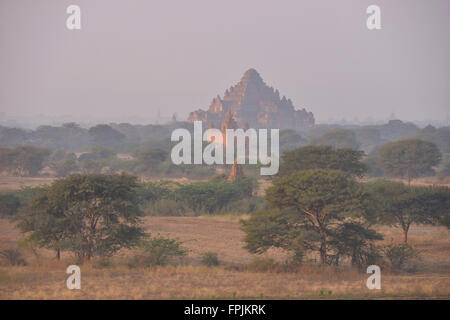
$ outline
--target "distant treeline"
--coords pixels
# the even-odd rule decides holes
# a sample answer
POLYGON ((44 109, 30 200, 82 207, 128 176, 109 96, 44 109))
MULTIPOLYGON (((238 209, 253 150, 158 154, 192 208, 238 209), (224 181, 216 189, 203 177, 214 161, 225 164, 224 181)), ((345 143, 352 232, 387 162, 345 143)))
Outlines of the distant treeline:
POLYGON ((36 130, 26 130, 15 128, 11 128, 0 126, 0 147, 12 147, 24 145, 30 145, 54 151, 55 150, 61 149, 67 152, 85 152, 90 150, 96 146, 101 146, 113 149, 118 152, 129 153, 145 145, 159 146, 157 147, 167 146, 172 131, 177 128, 181 128, 192 129, 192 124, 185 122, 177 122, 171 125, 147 125, 115 124, 103 124, 97 125, 88 129, 80 127, 77 123, 66 123, 59 127, 47 125, 38 127, 36 130))
POLYGON ((113 149, 100 146, 92 148, 89 152, 85 152, 78 155, 72 152, 67 152, 62 149, 59 149, 52 152, 48 149, 27 145, 10 148, 0 148, 0 173, 19 177, 32 176, 44 176, 65 177, 72 174, 81 173, 102 173, 106 174, 123 173, 133 174, 142 176, 163 177, 184 177, 201 179, 211 177, 215 174, 215 169, 209 166, 175 165, 170 161, 169 148, 149 147, 143 147, 134 151, 131 155, 127 154, 121 156, 113 149))
MULTIPOLYGON (((120 153, 132 153, 144 146, 168 147, 172 131, 177 128, 185 128, 192 131, 192 123, 186 122, 176 122, 165 125, 132 125, 127 123, 115 124, 102 124, 86 129, 75 123, 67 123, 59 127, 51 126, 41 126, 34 130, 25 130, 0 126, 0 147, 12 147, 24 145, 30 145, 54 151, 60 149, 69 152, 86 152, 97 146, 111 148, 120 153)), ((430 125, 422 129, 411 123, 406 123, 399 120, 392 120, 382 125, 352 126, 326 125, 318 125, 311 129, 302 131, 280 130, 280 144, 282 150, 289 150, 309 144, 331 145, 336 148, 347 148, 360 149, 368 153, 378 146, 390 141, 412 138, 416 138, 435 143, 442 153, 448 153, 450 146, 450 127, 436 128, 430 125)))
MULTIPOLYGON (((109 174, 125 172, 131 174, 142 176, 171 177, 183 177, 200 179, 211 178, 216 172, 216 168, 209 166, 174 165, 170 160, 170 152, 173 144, 170 140, 171 132, 177 128, 193 129, 190 122, 175 122, 167 125, 141 125, 119 124, 99 125, 86 129, 74 123, 67 123, 60 127, 42 126, 33 131, 27 131, 15 128, 0 127, 0 173, 18 176, 36 176, 41 175, 63 177, 76 173, 102 173, 109 174)), ((438 172, 443 176, 447 176, 450 169, 449 161, 450 147, 450 127, 436 128, 429 126, 421 129, 411 123, 395 120, 383 125, 344 127, 320 125, 306 131, 280 130, 280 152, 284 152, 309 145, 329 146, 335 149, 344 149, 361 150, 363 160, 368 169, 368 175, 373 176, 391 175, 396 170, 388 168, 389 159, 383 162, 381 158, 389 158, 387 150, 389 143, 396 141, 416 140, 431 143, 437 148, 440 155, 434 167, 439 165, 438 172)), ((254 175, 257 167, 246 166, 246 174, 254 175)), ((433 175, 435 170, 428 170, 418 176, 433 175)), ((396 159, 395 153, 389 157, 396 159)), ((424 150, 430 150, 427 145, 424 150)))

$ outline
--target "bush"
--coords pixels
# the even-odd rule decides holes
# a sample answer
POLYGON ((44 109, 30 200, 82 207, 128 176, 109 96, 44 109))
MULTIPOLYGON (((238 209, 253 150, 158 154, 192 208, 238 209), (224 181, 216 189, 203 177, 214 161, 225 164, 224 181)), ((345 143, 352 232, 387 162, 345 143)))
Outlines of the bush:
POLYGON ((219 264, 218 254, 214 252, 208 251, 209 252, 205 252, 202 256, 202 264, 203 264, 209 267, 216 266, 220 265, 219 264))
POLYGON ((207 213, 208 214, 223 212, 228 206, 235 202, 245 198, 249 198, 253 195, 254 182, 250 179, 244 177, 233 182, 221 181, 216 179, 205 182, 197 182, 180 186, 175 192, 175 200, 183 204, 197 214, 207 213))
POLYGON ((21 253, 18 249, 10 248, 12 249, 7 249, 0 251, 0 257, 3 263, 7 265, 14 266, 23 266, 27 264, 21 253))
POLYGON ((135 255, 129 263, 129 267, 136 267, 141 266, 145 267, 162 266, 174 261, 187 255, 187 250, 181 247, 182 242, 175 239, 167 238, 159 235, 157 237, 143 240, 139 242, 138 247, 139 253, 135 255))
POLYGON ((16 215, 21 205, 20 200, 16 194, 12 193, 8 193, 4 194, 0 194, 0 216, 6 217, 16 215))
POLYGON ((407 244, 403 244, 397 245, 391 244, 384 246, 383 250, 382 250, 385 256, 389 261, 391 268, 393 272, 409 271, 410 272, 415 270, 415 266, 414 264, 415 260, 419 258, 419 255, 417 250, 411 246, 407 244))
POLYGON ((21 208, 28 205, 32 197, 39 189, 39 187, 31 188, 33 187, 22 187, 20 190, 8 192, 6 193, 0 194, 0 216, 9 217, 17 215, 21 208))
POLYGON ((248 214, 252 213, 256 211, 264 210, 268 209, 268 207, 264 199, 264 198, 255 195, 250 198, 244 198, 233 202, 226 206, 220 213, 231 213, 248 214))
POLYGON ((190 214, 190 210, 183 205, 183 203, 178 202, 172 199, 161 199, 151 203, 147 203, 147 205, 143 206, 143 210, 146 215, 155 216, 185 216, 190 214))

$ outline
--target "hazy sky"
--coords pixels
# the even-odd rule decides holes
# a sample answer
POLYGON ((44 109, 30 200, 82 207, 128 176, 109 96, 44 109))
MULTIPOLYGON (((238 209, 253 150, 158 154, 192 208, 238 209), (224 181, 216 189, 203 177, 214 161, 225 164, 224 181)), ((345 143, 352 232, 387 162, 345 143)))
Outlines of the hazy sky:
POLYGON ((212 98, 237 82, 248 68, 256 68, 268 85, 279 89, 281 94, 291 98, 298 109, 304 107, 313 112, 318 120, 365 118, 387 118, 393 111, 401 120, 450 119, 450 0, 332 0, 326 1, 276 0, 148 0, 28 0, 0 0, 0 111, 14 115, 36 114, 115 118, 132 116, 155 117, 158 107, 167 117, 176 111, 182 118, 194 109, 207 108, 212 98), (66 7, 71 4, 80 5, 82 14, 82 29, 76 32, 66 29, 66 7), (370 32, 366 27, 366 7, 374 3, 381 7, 382 30, 370 32))

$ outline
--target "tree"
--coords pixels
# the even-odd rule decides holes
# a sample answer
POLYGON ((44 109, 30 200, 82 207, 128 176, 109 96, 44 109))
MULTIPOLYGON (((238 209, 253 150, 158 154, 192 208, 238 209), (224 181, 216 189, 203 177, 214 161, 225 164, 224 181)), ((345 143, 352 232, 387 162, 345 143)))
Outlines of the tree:
POLYGON ((57 259, 60 260, 60 253, 63 246, 62 242, 68 231, 72 232, 75 230, 69 230, 70 225, 66 222, 67 218, 64 213, 64 206, 63 191, 60 184, 55 183, 50 187, 40 188, 32 198, 29 204, 14 220, 18 222, 17 226, 22 233, 26 235, 25 240, 30 243, 39 247, 55 250, 57 259))
POLYGON ((413 187, 407 186, 403 183, 383 180, 378 180, 367 185, 368 189, 372 196, 373 201, 372 205, 378 213, 375 217, 378 223, 391 225, 402 229, 404 243, 408 243, 408 233, 412 224, 434 224, 445 220, 449 213, 450 193, 448 187, 421 187, 417 186, 413 187))
POLYGON ((331 240, 331 246, 334 247, 339 256, 343 255, 351 257, 351 265, 361 269, 365 266, 377 263, 376 261, 380 256, 377 249, 372 243, 374 241, 383 239, 382 235, 371 229, 366 225, 356 221, 354 222, 345 222, 337 227, 333 232, 333 240, 331 240))
POLYGON ((0 216, 5 216, 3 217, 11 216, 15 215, 20 207, 21 206, 21 202, 18 196, 14 193, 8 193, 4 194, 0 194, 0 216))
POLYGON ((0 145, 4 147, 14 147, 19 145, 23 145, 27 142, 28 136, 29 134, 25 130, 17 128, 9 128, 0 126, 0 145))
POLYGON ((336 128, 338 129, 333 129, 328 131, 321 135, 311 138, 311 144, 314 145, 331 146, 336 149, 343 148, 348 148, 357 150, 360 146, 359 142, 357 141, 356 136, 352 131, 340 128, 336 128))
POLYGON ((64 177, 77 170, 78 169, 77 158, 74 153, 67 153, 62 150, 57 150, 51 156, 49 161, 49 165, 55 172, 57 177, 64 177))
POLYGON ((67 178, 58 180, 34 197, 27 211, 18 217, 20 230, 41 246, 58 250, 68 250, 75 253, 79 259, 90 260, 93 255, 109 256, 124 246, 129 248, 145 235, 144 231, 139 227, 141 212, 138 206, 139 201, 136 190, 137 186, 136 177, 124 175, 74 175, 67 178))
POLYGON ((10 149, 6 148, 0 148, 0 162, 2 169, 14 175, 21 176, 36 176, 43 167, 44 162, 50 154, 49 150, 26 145, 27 146, 21 146, 10 149))
POLYGON ((448 127, 440 128, 438 129, 430 125, 424 128, 417 134, 416 138, 434 143, 439 149, 443 153, 450 153, 450 128, 448 127))
POLYGON ((99 159, 102 160, 115 158, 117 154, 113 149, 101 146, 96 146, 92 148, 90 153, 95 159, 99 159))
POLYGON ((153 171, 151 170, 155 168, 155 166, 162 162, 166 160, 168 153, 166 150, 160 148, 152 147, 151 147, 144 150, 138 151, 136 155, 139 162, 139 170, 142 171, 153 171))
POLYGON ((114 147, 116 146, 125 140, 125 135, 118 131, 107 125, 102 124, 90 128, 89 133, 93 140, 94 145, 108 147, 114 147))
POLYGON ((280 168, 280 174, 281 176, 289 174, 298 170, 325 169, 340 170, 348 177, 362 177, 367 170, 367 167, 361 162, 364 152, 358 150, 348 149, 334 149, 329 146, 306 146, 294 150, 285 152, 282 156, 282 164, 280 168))
POLYGON ((376 126, 380 131, 381 138, 388 141, 394 141, 402 139, 407 139, 416 135, 420 130, 415 124, 402 122, 401 120, 390 120, 387 124, 376 126))
POLYGON ((282 248, 293 251, 300 258, 306 250, 319 251, 321 264, 337 263, 339 257, 337 252, 333 246, 336 236, 337 227, 345 222, 350 222, 352 218, 363 218, 365 195, 358 183, 345 177, 341 172, 334 170, 309 170, 307 171, 298 171, 286 176, 276 179, 271 187, 266 190, 266 198, 272 210, 255 213, 248 221, 242 221, 243 229, 246 233, 246 247, 250 252, 259 253, 263 252, 272 246, 282 248))
POLYGON ((113 149, 100 146, 97 146, 92 148, 90 152, 81 154, 78 160, 82 169, 87 173, 97 173, 101 171, 103 167, 107 166, 107 165, 112 163, 116 158, 116 153, 113 149))
POLYGON ((282 152, 288 150, 294 149, 303 146, 307 145, 307 140, 300 135, 299 133, 294 130, 290 129, 283 129, 285 130, 280 130, 280 134, 279 139, 280 149, 282 152))
POLYGON ((378 158, 379 164, 385 174, 394 177, 406 177, 410 185, 411 180, 419 176, 433 173, 432 167, 438 165, 442 156, 435 144, 417 139, 408 139, 388 143, 380 147, 378 153, 378 158))
POLYGON ((57 127, 46 125, 40 126, 33 132, 31 134, 29 141, 33 143, 34 145, 54 150, 55 149, 63 149, 66 151, 77 151, 86 148, 89 144, 89 135, 87 130, 78 126, 76 123, 70 123, 57 127))
POLYGON ((385 141, 381 137, 381 133, 379 129, 375 126, 363 126, 354 130, 356 137, 357 141, 361 144, 360 147, 363 150, 367 153, 371 152, 375 147, 384 143, 385 141))

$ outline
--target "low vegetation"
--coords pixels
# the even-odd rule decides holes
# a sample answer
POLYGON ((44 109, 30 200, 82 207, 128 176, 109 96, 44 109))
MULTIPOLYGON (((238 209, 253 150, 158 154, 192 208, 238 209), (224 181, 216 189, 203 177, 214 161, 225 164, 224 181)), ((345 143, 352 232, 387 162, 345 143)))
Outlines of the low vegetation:
POLYGON ((163 266, 169 263, 174 263, 178 261, 182 258, 187 255, 187 251, 182 246, 182 242, 176 239, 172 239, 160 235, 148 239, 144 239, 138 242, 136 246, 138 251, 131 259, 128 263, 128 266, 132 268, 137 267, 148 267, 163 266))
POLYGON ((206 252, 202 255, 201 260, 202 264, 203 264, 209 267, 218 266, 219 264, 218 254, 215 252, 209 251, 207 252, 206 252))
MULTIPOLYGON (((39 166, 47 165, 61 177, 48 185, 0 194, 0 212, 21 232, 1 252, 0 285, 6 287, 4 297, 14 297, 14 281, 20 284, 21 270, 33 270, 38 279, 54 277, 42 274, 44 269, 56 271, 68 263, 82 264, 87 285, 102 297, 118 297, 122 294, 108 293, 94 283, 102 275, 109 279, 118 276, 121 280, 147 283, 139 273, 158 284, 158 288, 144 290, 140 283, 134 297, 181 297, 238 298, 288 297, 317 298, 353 297, 354 292, 364 297, 381 297, 385 293, 369 294, 361 289, 367 266, 374 264, 381 266, 390 290, 389 295, 448 297, 448 272, 436 272, 444 278, 440 281, 427 274, 428 278, 437 282, 431 287, 411 290, 395 287, 395 279, 408 276, 405 281, 417 286, 415 274, 428 272, 433 264, 429 254, 420 247, 433 246, 433 260, 448 252, 448 233, 450 209, 450 192, 448 187, 410 185, 411 180, 432 173, 441 158, 438 148, 430 142, 409 139, 405 150, 403 143, 388 143, 367 158, 363 151, 352 149, 340 140, 355 139, 371 132, 352 134, 342 131, 321 135, 314 145, 305 146, 283 153, 279 174, 271 179, 263 191, 250 176, 240 177, 231 183, 224 174, 210 175, 208 181, 174 181, 164 180, 144 182, 130 172, 143 176, 161 172, 165 175, 171 170, 167 150, 163 145, 146 147, 135 151, 130 159, 119 159, 117 151, 128 136, 108 126, 98 126, 88 131, 95 143, 102 144, 79 156, 62 150, 45 153, 33 148, 21 149, 19 153, 3 150, 3 155, 21 155, 26 160, 44 157, 39 166), (444 240, 423 240, 410 232, 419 226, 439 229, 444 240), (368 181, 363 180, 375 167, 383 175, 405 178, 409 184, 381 179, 368 181), (177 228, 165 228, 157 221, 176 221, 177 228), (391 154, 403 155, 406 159, 388 160, 391 154), (336 140, 334 145, 323 145, 333 134, 336 140), (241 221, 227 220, 225 216, 237 216, 241 221), (385 161, 395 168, 395 172, 383 166, 385 161), (251 291, 244 286, 245 281, 252 284, 251 291), (200 275, 210 280, 210 284, 200 280, 200 275), (272 281, 280 281, 285 287, 279 287, 272 281), (37 154, 31 157, 23 155, 28 152, 37 154), (170 283, 174 289, 181 282, 179 290, 171 290, 170 283), (298 285, 308 285, 307 289, 299 289, 298 285), (200 231, 205 222, 209 226, 200 231), (434 247, 438 242, 443 248, 434 247)), ((34 171, 24 165, 19 174, 34 171)), ((284 139, 293 139, 297 136, 291 132, 284 139)), ((436 263, 444 270, 450 264, 436 263)), ((173 169, 183 173, 184 167, 173 169)))

